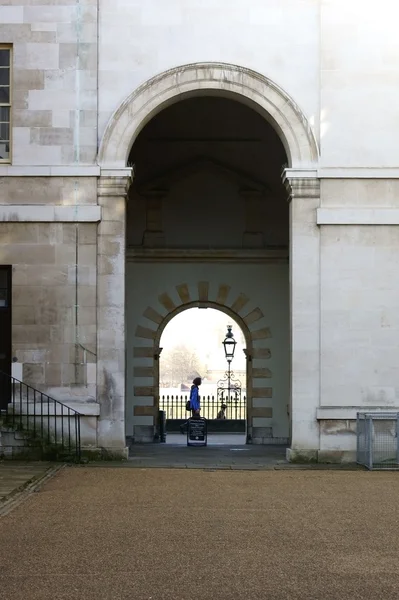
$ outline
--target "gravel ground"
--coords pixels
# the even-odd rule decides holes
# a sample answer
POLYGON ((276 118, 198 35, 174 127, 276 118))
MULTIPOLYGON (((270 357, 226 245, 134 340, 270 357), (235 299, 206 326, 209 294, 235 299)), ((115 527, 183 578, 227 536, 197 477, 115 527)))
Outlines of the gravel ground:
POLYGON ((199 598, 218 600, 296 600, 397 599, 399 595, 399 476, 395 473, 292 471, 232 472, 222 471, 91 468, 65 469, 10 514, 0 520, 0 596, 2 600, 193 600, 199 598))

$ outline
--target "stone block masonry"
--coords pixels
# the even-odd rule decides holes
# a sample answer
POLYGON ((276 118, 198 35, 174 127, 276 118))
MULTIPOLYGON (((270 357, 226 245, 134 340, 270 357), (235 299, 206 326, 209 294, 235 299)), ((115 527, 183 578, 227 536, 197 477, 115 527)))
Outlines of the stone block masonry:
POLYGON ((70 1, 64 0, 26 2, 11 0, 4 6, 0 6, 0 44, 11 44, 13 55, 13 140, 11 161, 13 165, 33 165, 95 164, 97 151, 97 1, 91 0, 70 1))
POLYGON ((12 280, 12 300, 13 304, 12 325, 13 355, 22 366, 22 376, 24 381, 58 398, 96 399, 95 383, 96 343, 96 286, 97 282, 96 263, 96 223, 0 223, 0 237, 7 242, 2 251, 2 261, 13 265, 12 280))

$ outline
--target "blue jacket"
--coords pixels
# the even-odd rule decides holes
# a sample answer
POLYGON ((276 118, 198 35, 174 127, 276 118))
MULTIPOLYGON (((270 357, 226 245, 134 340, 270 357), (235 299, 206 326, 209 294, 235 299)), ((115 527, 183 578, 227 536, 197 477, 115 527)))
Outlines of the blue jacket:
POLYGON ((198 386, 193 385, 191 388, 190 394, 190 398, 191 410, 196 411, 196 410, 200 410, 200 401, 199 390, 198 386))

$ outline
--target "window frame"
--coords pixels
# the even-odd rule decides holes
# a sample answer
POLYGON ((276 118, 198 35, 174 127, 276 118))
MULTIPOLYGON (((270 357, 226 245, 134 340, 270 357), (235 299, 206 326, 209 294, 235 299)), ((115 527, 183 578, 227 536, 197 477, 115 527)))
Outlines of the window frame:
MULTIPOLYGON (((4 159, 0 157, 0 165, 10 164, 12 160, 12 113, 13 91, 13 48, 12 44, 6 44, 0 43, 0 50, 8 50, 9 52, 9 103, 4 103, 0 102, 0 107, 4 107, 9 108, 9 141, 9 156, 4 159)), ((1 121, 5 123, 7 121, 1 121)))

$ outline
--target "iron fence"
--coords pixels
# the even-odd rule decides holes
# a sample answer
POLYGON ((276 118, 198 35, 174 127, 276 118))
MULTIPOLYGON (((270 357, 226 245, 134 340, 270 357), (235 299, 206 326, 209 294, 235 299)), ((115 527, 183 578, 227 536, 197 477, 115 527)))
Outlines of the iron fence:
MULTIPOLYGON (((220 400, 215 396, 201 396, 200 400, 201 410, 201 415, 209 420, 221 418, 228 420, 245 420, 247 415, 247 404, 246 397, 237 397, 233 395, 229 397, 225 396, 223 402, 226 407, 222 416, 219 414, 222 408, 220 400)), ((188 418, 189 414, 186 410, 186 404, 189 399, 189 395, 161 395, 159 403, 159 409, 165 411, 167 419, 184 419, 188 418)))
POLYGON ((371 470, 376 469, 380 469, 395 470, 399 469, 399 447, 398 440, 399 418, 399 413, 365 413, 357 413, 357 463, 371 470))
POLYGON ((80 413, 30 386, 0 371, 0 404, 3 423, 12 430, 25 432, 28 444, 40 449, 42 458, 48 458, 79 461, 81 457, 80 413))

